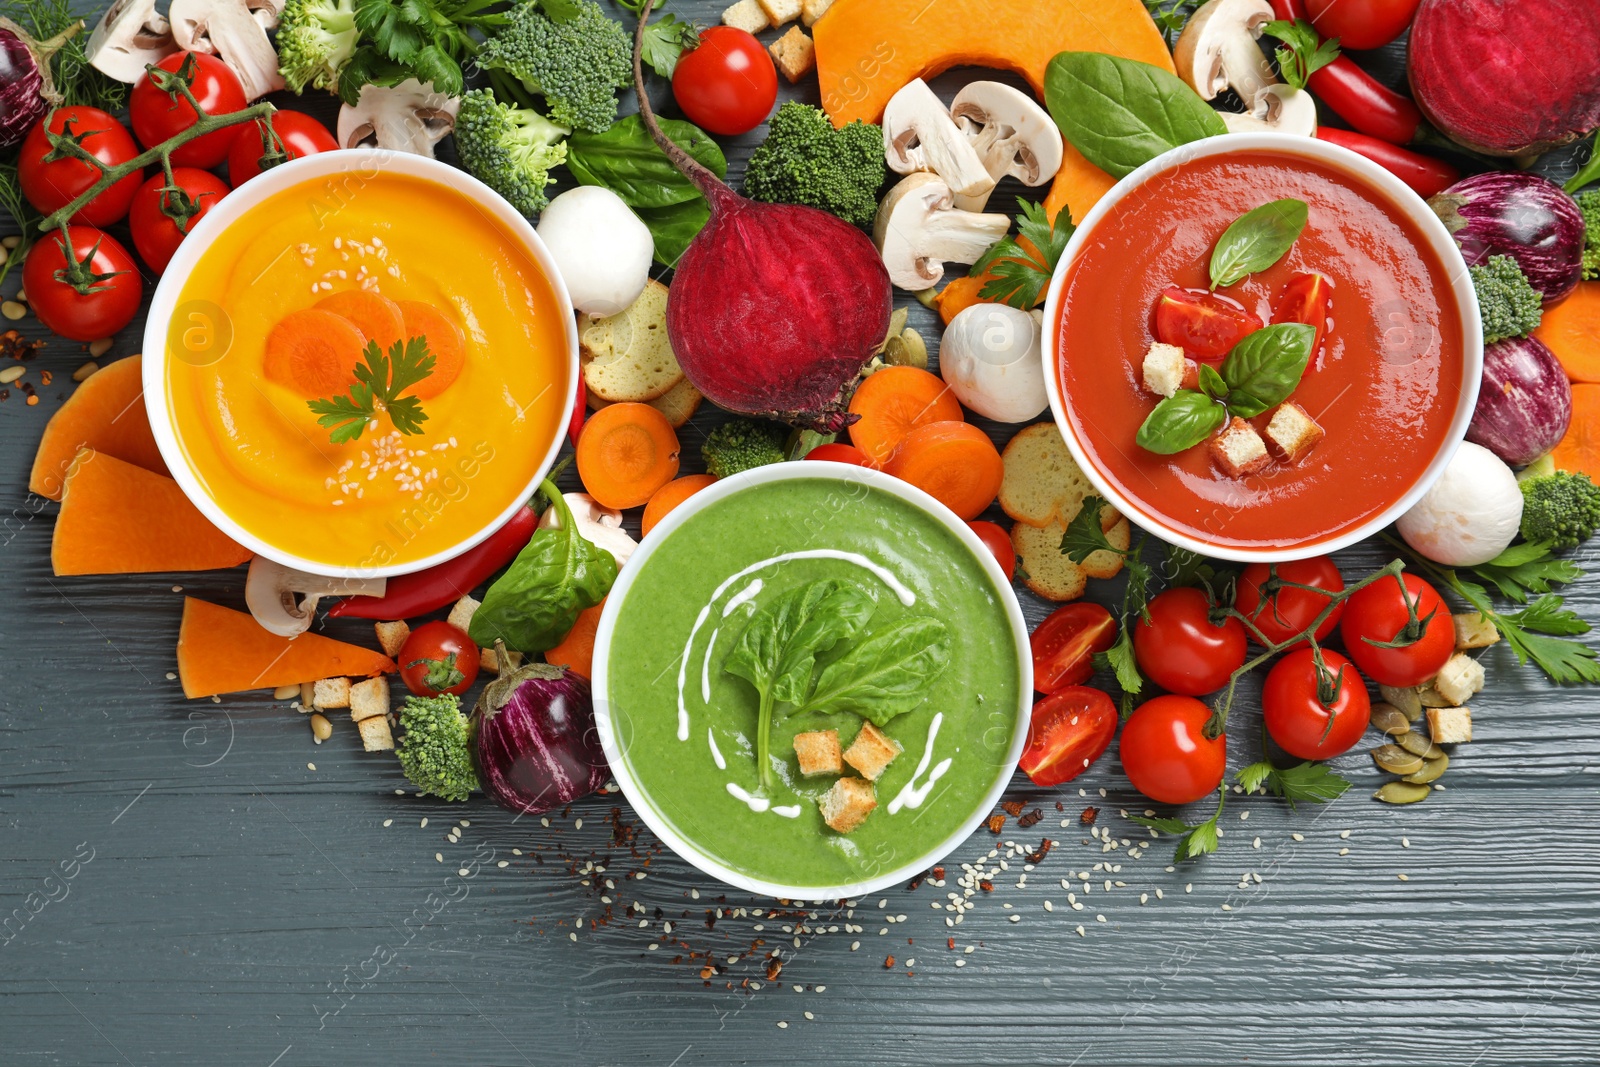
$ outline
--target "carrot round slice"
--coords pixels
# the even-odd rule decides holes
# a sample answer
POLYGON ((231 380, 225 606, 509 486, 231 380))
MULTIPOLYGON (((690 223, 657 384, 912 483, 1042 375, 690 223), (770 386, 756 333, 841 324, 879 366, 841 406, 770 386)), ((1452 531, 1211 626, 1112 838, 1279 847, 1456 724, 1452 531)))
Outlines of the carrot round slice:
POLYGON ((329 296, 317 302, 315 308, 339 315, 354 324, 368 341, 376 342, 386 356, 395 342, 404 339, 404 321, 398 304, 376 293, 359 289, 352 289, 329 296))
POLYGON ((430 375, 410 388, 410 393, 422 399, 427 399, 437 396, 453 384, 463 368, 465 357, 464 335, 459 326, 433 305, 416 301, 398 301, 398 306, 403 318, 406 339, 418 336, 426 337, 430 351, 435 359, 434 370, 430 375))
POLYGON ((665 416, 648 404, 628 402, 612 404, 594 413, 586 422, 580 434, 575 457, 581 480, 589 494, 606 508, 623 509, 642 505, 678 474, 680 446, 675 431, 665 416))
POLYGON ((976 427, 964 422, 945 421, 919 426, 907 435, 886 466, 886 472, 923 490, 948 507, 964 520, 973 520, 993 502, 999 490, 1004 471, 1000 454, 988 437, 976 427))
POLYGON ((354 370, 362 360, 365 338, 359 329, 347 319, 328 311, 313 308, 289 313, 268 333, 263 373, 270 380, 292 389, 308 399, 325 397, 340 393, 356 381, 354 370))
POLYGON ((1558 469, 1588 474, 1593 480, 1600 481, 1600 384, 1575 384, 1572 390, 1572 417, 1567 433, 1552 452, 1552 459, 1558 469))
POLYGON ((1555 306, 1544 310, 1540 326, 1533 332, 1533 336, 1543 342, 1557 357, 1570 379, 1576 382, 1600 383, 1600 280, 1580 284, 1569 297, 1555 306))
POLYGON ((646 535, 669 513, 696 493, 718 481, 712 474, 697 474, 681 477, 669 482, 654 493, 648 501, 643 514, 641 525, 642 535, 646 535))
POLYGON ((874 464, 883 464, 912 430, 931 423, 963 420, 959 402, 941 378, 927 371, 912 367, 894 366, 880 369, 865 379, 855 392, 848 410, 861 418, 850 427, 851 440, 874 464))

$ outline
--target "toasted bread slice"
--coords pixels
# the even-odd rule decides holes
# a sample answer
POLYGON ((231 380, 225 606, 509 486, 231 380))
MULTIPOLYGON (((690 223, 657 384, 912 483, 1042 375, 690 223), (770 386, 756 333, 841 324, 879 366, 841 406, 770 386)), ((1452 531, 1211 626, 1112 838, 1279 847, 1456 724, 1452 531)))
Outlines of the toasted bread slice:
POLYGON ((381 621, 375 623, 375 632, 379 643, 384 653, 392 658, 398 656, 410 634, 409 624, 403 620, 381 621))
POLYGON ((672 352, 666 326, 667 287, 652 279, 637 300, 622 312, 587 324, 580 333, 585 385, 590 393, 608 402, 647 402, 662 396, 683 380, 684 375, 672 352))
MULTIPOLYGON (((666 393, 646 403, 664 414, 674 429, 680 429, 694 416, 704 397, 686 377, 666 393)), ((588 405, 591 411, 598 411, 610 404, 590 394, 588 405)))
POLYGON ((349 706, 352 720, 359 722, 371 717, 386 715, 390 707, 390 693, 388 681, 385 677, 379 676, 351 685, 349 695, 349 706))
POLYGON ((763 12, 772 26, 780 27, 800 17, 802 10, 802 0, 757 0, 763 12))
POLYGON ((1000 507, 1015 521, 1042 529, 1056 522, 1064 523, 1076 514, 1084 498, 1096 492, 1069 452, 1055 423, 1039 423, 1019 431, 1006 446, 1003 454, 1004 472, 999 494, 1000 507))
MULTIPOLYGON (((1073 562, 1060 551, 1060 543, 1066 529, 1065 523, 1054 522, 1042 529, 1019 522, 1013 525, 1011 533, 1013 546, 1019 558, 1019 575, 1029 589, 1041 596, 1054 601, 1068 601, 1083 596, 1088 578, 1111 578, 1121 571, 1124 560, 1119 553, 1100 551, 1090 554, 1081 565, 1073 562)), ((1108 505, 1102 510, 1101 523, 1108 540, 1115 548, 1125 551, 1131 543, 1131 529, 1127 520, 1108 505)))

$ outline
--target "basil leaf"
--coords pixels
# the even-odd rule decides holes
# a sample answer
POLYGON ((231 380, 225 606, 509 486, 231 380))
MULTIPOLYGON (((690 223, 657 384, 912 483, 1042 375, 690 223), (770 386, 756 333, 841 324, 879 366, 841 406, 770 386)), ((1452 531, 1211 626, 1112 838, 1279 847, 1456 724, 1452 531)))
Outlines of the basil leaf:
POLYGON ((1308 205, 1301 200, 1289 198, 1270 202, 1243 214, 1225 230, 1214 249, 1210 263, 1212 288, 1234 284, 1250 274, 1270 267, 1286 254, 1301 234, 1308 221, 1308 205))
POLYGON ((1231 414, 1250 419, 1287 399, 1299 383, 1309 361, 1316 332, 1314 327, 1297 323, 1286 323, 1268 326, 1247 336, 1234 347, 1222 364, 1221 375, 1229 387, 1227 406, 1231 414))
POLYGON ((1090 162, 1115 177, 1123 177, 1154 157, 1183 144, 1226 133, 1226 126, 1214 110, 1176 76, 1155 66, 1095 52, 1062 52, 1049 61, 1045 79, 1045 102, 1065 138, 1090 162))
POLYGON ((803 710, 823 714, 851 711, 881 725, 921 704, 933 682, 948 666, 951 656, 949 630, 943 622, 930 616, 905 617, 865 639, 821 671, 815 691, 803 710))
MULTIPOLYGON (((611 189, 632 209, 656 209, 703 200, 695 186, 674 167, 648 133, 637 115, 622 117, 600 134, 576 131, 567 139, 567 167, 582 185, 596 185, 611 189)), ((664 119, 660 122, 668 137, 719 177, 726 175, 727 163, 722 150, 708 134, 687 121, 664 119)))
POLYGON ((538 529, 504 574, 489 587, 469 626, 469 634, 478 645, 491 648, 496 639, 503 640, 508 647, 526 653, 541 652, 557 646, 571 630, 580 612, 599 603, 610 590, 618 572, 614 557, 575 532, 572 513, 557 488, 547 480, 540 488, 557 512, 561 527, 538 529))
POLYGON ((1198 377, 1201 391, 1206 395, 1214 399, 1224 399, 1228 392, 1227 384, 1218 372, 1209 364, 1203 363, 1199 365, 1198 377))
POLYGON ((641 208, 634 209, 636 214, 651 232, 654 243, 654 259, 663 266, 670 268, 674 266, 709 219, 709 204, 701 197, 691 201, 662 208, 649 209, 641 208))
POLYGON ((1136 436, 1136 444, 1156 454, 1169 455, 1180 453, 1204 441, 1224 425, 1227 420, 1227 411, 1223 406, 1202 393, 1191 390, 1179 390, 1175 395, 1160 402, 1141 426, 1136 436))
POLYGON ((816 656, 843 640, 852 639, 866 624, 876 607, 872 597, 858 587, 835 580, 817 580, 792 590, 752 617, 725 663, 724 670, 743 678, 772 699, 792 704, 801 703, 809 693, 816 656))

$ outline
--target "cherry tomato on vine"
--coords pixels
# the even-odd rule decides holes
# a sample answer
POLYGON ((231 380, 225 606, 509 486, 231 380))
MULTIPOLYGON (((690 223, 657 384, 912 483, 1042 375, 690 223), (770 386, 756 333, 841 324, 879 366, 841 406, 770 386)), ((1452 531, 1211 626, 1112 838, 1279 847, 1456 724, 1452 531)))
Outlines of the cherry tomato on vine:
POLYGON ((1298 274, 1290 280, 1274 307, 1272 324, 1298 323, 1312 326, 1317 330, 1307 368, 1315 367, 1327 331, 1332 294, 1331 283, 1322 275, 1313 272, 1298 274))
POLYGON ((1342 754, 1354 746, 1364 734, 1370 719, 1370 700, 1366 687, 1353 662, 1333 650, 1321 649, 1322 667, 1319 671, 1312 649, 1304 648, 1288 653, 1270 670, 1265 680, 1262 699, 1264 723, 1272 739, 1290 755, 1307 760, 1321 760, 1342 754))
MULTIPOLYGON (((1008 581, 1013 579, 1016 566, 1016 553, 1008 533, 1001 527, 993 522, 981 521, 970 521, 966 524, 993 555, 1008 581)), ((815 451, 806 458, 813 458, 815 451)), ((863 465, 865 465, 865 458, 863 453, 863 465)))
POLYGON ((1383 577, 1353 594, 1346 602, 1340 629, 1346 652, 1363 674, 1382 686, 1409 687, 1420 685, 1439 672, 1454 650, 1455 634, 1450 612, 1434 588, 1424 580, 1407 572, 1395 577, 1383 577), (1377 647, 1396 642, 1396 647, 1377 647))
POLYGON ((208 171, 185 167, 174 167, 171 190, 164 174, 156 174, 142 185, 135 196, 130 213, 130 225, 134 244, 140 256, 151 269, 158 273, 163 272, 180 244, 198 221, 230 191, 227 185, 208 171))
POLYGON ((1160 342, 1181 347, 1189 357, 1205 362, 1220 362, 1244 337, 1263 328, 1263 324, 1259 318, 1228 298, 1202 290, 1188 290, 1173 286, 1163 291, 1155 310, 1155 336, 1160 342))
POLYGON ((1218 789, 1226 769, 1226 735, 1209 738, 1203 732, 1212 715, 1211 709, 1191 696, 1158 696, 1139 706, 1123 726, 1119 754, 1124 771, 1136 789, 1152 799, 1169 804, 1185 804, 1199 799, 1218 789))
MULTIPOLYGON (((198 115, 176 86, 180 80, 187 83, 198 104, 211 117, 243 110, 248 104, 237 76, 217 57, 200 53, 180 52, 167 56, 154 65, 162 72, 156 77, 171 88, 161 88, 148 72, 134 85, 129 98, 130 120, 136 135, 145 147, 153 147, 194 126, 198 115)), ((170 161, 175 165, 214 169, 227 158, 231 145, 243 127, 233 126, 214 131, 173 150, 170 161)))
POLYGON ((270 116, 271 127, 277 136, 282 159, 270 154, 264 127, 268 120, 261 119, 240 126, 227 155, 229 181, 234 189, 261 173, 263 159, 270 159, 273 166, 283 162, 337 149, 338 143, 331 132, 319 121, 301 112, 278 110, 270 116))
POLYGON ((700 32, 700 44, 695 48, 682 54, 672 76, 673 95, 684 114, 692 122, 713 134, 736 135, 751 131, 768 117, 777 98, 777 75, 773 60, 757 39, 747 31, 727 26, 714 26, 700 32))
POLYGON ((1062 784, 1078 776, 1105 752, 1114 737, 1118 720, 1117 707, 1106 693, 1090 687, 1068 686, 1045 697, 1033 706, 1026 745, 1018 765, 1036 786, 1048 787, 1062 784))
POLYGON ((1306 10, 1310 21, 1324 39, 1338 37, 1343 49, 1362 50, 1376 48, 1395 40, 1410 26, 1421 0, 1306 0, 1306 10))
POLYGON ((1161 688, 1173 693, 1197 697, 1220 689, 1246 660, 1247 634, 1240 620, 1230 617, 1215 625, 1210 617, 1213 607, 1206 593, 1199 588, 1179 587, 1160 593, 1147 604, 1148 621, 1142 617, 1134 623, 1133 642, 1138 668, 1161 688))
POLYGON ((112 336, 126 326, 138 311, 142 297, 143 284, 132 256, 116 238, 90 226, 70 226, 70 247, 61 230, 41 235, 29 252, 23 267, 22 283, 30 305, 42 323, 53 332, 69 340, 92 341, 112 336))
MULTIPOLYGON (((44 216, 60 209, 94 186, 101 176, 100 170, 90 163, 66 155, 52 144, 52 134, 59 140, 71 139, 106 166, 118 166, 140 154, 131 133, 109 113, 93 107, 76 106, 55 108, 28 133, 17 161, 19 186, 27 201, 44 216)), ((72 216, 69 221, 103 228, 123 219, 142 180, 142 173, 132 173, 107 188, 72 216)))
MULTIPOLYGON (((1305 590, 1282 586, 1277 583, 1294 583, 1336 593, 1345 589, 1342 577, 1332 559, 1326 555, 1307 559, 1275 564, 1254 563, 1247 566, 1241 574, 1235 593, 1235 608, 1255 625, 1267 639, 1276 644, 1286 641, 1305 630, 1332 598, 1305 590)), ((1343 603, 1337 605, 1314 633, 1319 643, 1331 633, 1343 614, 1343 603)), ((1307 643, 1301 639, 1292 647, 1304 647, 1307 643)))
POLYGON ((467 691, 476 679, 480 668, 479 648, 464 631, 444 621, 430 621, 412 631, 404 643, 397 659, 401 669, 401 678, 411 692, 421 696, 435 696, 446 693, 459 695, 467 691))
POLYGON ((808 460, 829 461, 864 467, 873 467, 871 460, 858 448, 849 444, 835 442, 819 445, 808 452, 805 457, 808 460))
POLYGON ((1093 656, 1110 648, 1117 638, 1117 623, 1108 610, 1097 604, 1077 601, 1058 608, 1035 629, 1030 638, 1036 691, 1047 694, 1071 686, 1076 686, 1090 677, 1094 669, 1093 656))

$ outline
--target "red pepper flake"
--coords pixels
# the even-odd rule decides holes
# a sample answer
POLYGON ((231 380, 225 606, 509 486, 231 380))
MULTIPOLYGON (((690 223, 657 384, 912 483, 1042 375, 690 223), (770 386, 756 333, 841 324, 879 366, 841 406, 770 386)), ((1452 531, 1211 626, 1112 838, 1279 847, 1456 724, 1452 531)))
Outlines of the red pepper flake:
POLYGON ((768 963, 766 970, 766 980, 769 982, 776 982, 782 970, 782 960, 774 959, 768 963))
POLYGON ((927 871, 913 877, 907 885, 907 891, 914 891, 919 887, 927 876, 927 871))
POLYGON ((988 819, 987 823, 987 827, 990 832, 997 835, 1001 833, 1006 821, 1005 816, 1001 814, 995 814, 988 819))
POLYGON ((893 969, 895 962, 895 958, 892 954, 885 958, 884 965, 884 969, 893 969))
POLYGON ((41 384, 45 386, 49 386, 53 379, 52 373, 48 370, 44 370, 40 372, 41 384))
POLYGON ((946 869, 942 866, 936 866, 932 868, 932 875, 935 880, 944 880, 946 876, 946 869))
POLYGON ((1027 854, 1025 858, 1029 864, 1036 865, 1042 862, 1054 846, 1054 840, 1047 838, 1043 838, 1037 851, 1027 854))
POLYGON ((1058 800, 1055 804, 1055 810, 1059 812, 1064 811, 1064 803, 1058 800))
POLYGON ((1100 811, 1099 807, 1091 806, 1086 806, 1080 815, 1080 823, 1086 826, 1094 824, 1100 811))
POLYGON ((994 888, 993 883, 988 880, 980 880, 979 887, 983 892, 992 892, 994 888))
POLYGON ((949 937, 947 940, 947 948, 951 950, 955 950, 955 942, 953 937, 949 937))
POLYGON ((716 973, 715 966, 707 965, 700 970, 700 977, 705 980, 708 980, 716 973))
POLYGON ((1021 815, 1025 807, 1025 802, 1018 800, 1000 802, 1000 807, 1013 817, 1017 817, 1021 815))
POLYGON ((1036 808, 1019 818, 1017 824, 1019 828, 1026 829, 1035 825, 1043 819, 1043 812, 1036 808))

